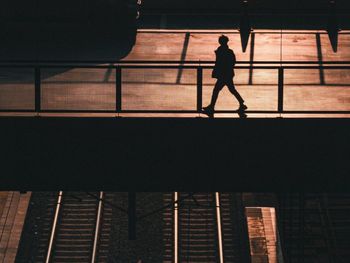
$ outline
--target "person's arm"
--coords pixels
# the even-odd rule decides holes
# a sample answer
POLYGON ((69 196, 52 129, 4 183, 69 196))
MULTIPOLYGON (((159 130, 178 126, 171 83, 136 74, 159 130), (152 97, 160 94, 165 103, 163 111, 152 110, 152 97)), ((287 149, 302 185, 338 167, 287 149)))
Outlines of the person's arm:
POLYGON ((215 52, 215 67, 217 67, 218 61, 218 57, 217 50, 213 51, 215 52))
POLYGON ((217 50, 215 50, 215 59, 216 57, 214 67, 212 71, 212 76, 213 78, 217 78, 217 71, 218 61, 218 57, 217 50))
POLYGON ((233 67, 234 67, 236 63, 236 57, 234 52, 232 50, 232 55, 233 63, 232 61, 233 67))

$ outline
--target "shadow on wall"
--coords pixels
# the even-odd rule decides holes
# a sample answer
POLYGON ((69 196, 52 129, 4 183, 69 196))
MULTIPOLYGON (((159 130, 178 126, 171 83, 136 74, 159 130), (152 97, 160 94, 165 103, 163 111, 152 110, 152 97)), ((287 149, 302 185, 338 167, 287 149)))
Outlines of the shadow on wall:
POLYGON ((5 0, 2 6, 0 32, 0 56, 2 60, 52 60, 56 61, 63 60, 118 60, 126 56, 131 50, 135 43, 136 31, 135 11, 128 7, 127 0, 92 0, 88 1, 78 0, 65 0, 57 1, 53 4, 43 0, 5 0))

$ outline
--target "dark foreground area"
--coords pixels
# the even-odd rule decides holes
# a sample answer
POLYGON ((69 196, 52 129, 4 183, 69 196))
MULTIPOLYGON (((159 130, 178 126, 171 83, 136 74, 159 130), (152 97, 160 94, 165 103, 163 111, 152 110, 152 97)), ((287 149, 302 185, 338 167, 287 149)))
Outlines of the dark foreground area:
POLYGON ((349 119, 224 119, 142 118, 0 118, 1 168, 1 190, 97 190, 101 189, 117 191, 167 191, 171 190, 202 191, 305 191, 346 191, 350 190, 349 167, 349 119))

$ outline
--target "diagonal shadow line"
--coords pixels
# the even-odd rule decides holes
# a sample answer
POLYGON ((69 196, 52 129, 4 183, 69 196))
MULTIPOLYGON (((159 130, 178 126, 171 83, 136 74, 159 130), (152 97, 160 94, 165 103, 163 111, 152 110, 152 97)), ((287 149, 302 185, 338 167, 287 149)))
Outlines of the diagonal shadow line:
MULTIPOLYGON (((189 44, 190 32, 186 32, 184 41, 183 48, 181 56, 180 61, 184 61, 186 57, 188 46, 189 44)), ((181 67, 178 71, 177 77, 176 80, 176 84, 178 84, 180 83, 183 71, 183 70, 181 67)), ((179 64, 182 65, 183 65, 183 63, 179 64)))
POLYGON ((104 79, 103 82, 108 82, 110 77, 112 73, 112 68, 108 68, 105 73, 104 79))
MULTIPOLYGON (((251 67, 253 65, 254 57, 255 40, 255 33, 252 32, 251 35, 250 52, 250 63, 251 67)), ((253 68, 250 68, 249 71, 249 82, 248 80, 249 85, 252 85, 253 83, 253 68)))
MULTIPOLYGON (((320 33, 316 33, 316 38, 317 54, 319 65, 322 66, 323 64, 323 57, 322 53, 321 44, 320 33)), ((323 85, 325 84, 324 73, 324 71, 321 67, 319 70, 320 82, 320 84, 323 85)))

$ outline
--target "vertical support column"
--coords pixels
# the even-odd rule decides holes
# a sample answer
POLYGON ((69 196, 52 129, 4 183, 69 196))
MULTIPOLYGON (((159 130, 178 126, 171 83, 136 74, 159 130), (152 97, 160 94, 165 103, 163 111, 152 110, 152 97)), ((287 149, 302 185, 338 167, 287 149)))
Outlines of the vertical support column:
POLYGON ((116 112, 119 113, 122 111, 122 75, 121 68, 122 67, 118 66, 116 68, 116 112))
POLYGON ((281 113, 283 112, 283 108, 284 94, 284 68, 282 67, 281 66, 278 70, 278 112, 281 113))
POLYGON ((129 192, 128 195, 128 232, 129 240, 136 240, 136 198, 136 193, 134 192, 129 192))
POLYGON ((202 90, 203 84, 202 86, 203 74, 203 69, 202 67, 198 67, 197 70, 197 111, 199 114, 202 110, 202 90))
POLYGON ((35 80, 34 78, 35 86, 35 112, 40 112, 41 110, 41 71, 39 67, 35 67, 35 80))

